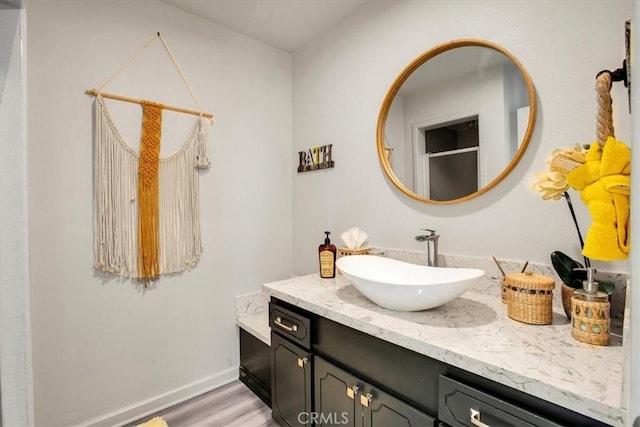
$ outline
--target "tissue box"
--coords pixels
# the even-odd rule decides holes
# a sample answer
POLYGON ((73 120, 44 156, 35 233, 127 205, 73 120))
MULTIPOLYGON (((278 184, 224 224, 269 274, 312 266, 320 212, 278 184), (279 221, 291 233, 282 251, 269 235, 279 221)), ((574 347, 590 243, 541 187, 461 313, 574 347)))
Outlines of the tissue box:
POLYGON ((338 257, 353 255, 365 255, 370 254, 371 250, 371 248, 369 247, 365 247, 353 249, 345 248, 344 247, 338 249, 338 257))

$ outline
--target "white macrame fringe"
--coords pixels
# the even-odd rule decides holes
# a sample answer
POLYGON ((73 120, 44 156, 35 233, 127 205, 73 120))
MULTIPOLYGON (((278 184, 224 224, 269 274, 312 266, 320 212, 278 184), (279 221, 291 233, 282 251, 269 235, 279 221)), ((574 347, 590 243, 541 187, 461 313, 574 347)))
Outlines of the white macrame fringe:
MULTIPOLYGON (((94 199, 94 264, 96 268, 109 273, 134 278, 138 278, 138 225, 137 176, 139 155, 127 144, 114 126, 101 96, 97 96, 95 104, 94 199)), ((160 256, 159 261, 161 274, 175 273, 194 267, 198 262, 202 252, 199 206, 199 169, 209 168, 208 143, 202 116, 187 142, 180 150, 168 157, 160 160, 159 172, 160 256)))

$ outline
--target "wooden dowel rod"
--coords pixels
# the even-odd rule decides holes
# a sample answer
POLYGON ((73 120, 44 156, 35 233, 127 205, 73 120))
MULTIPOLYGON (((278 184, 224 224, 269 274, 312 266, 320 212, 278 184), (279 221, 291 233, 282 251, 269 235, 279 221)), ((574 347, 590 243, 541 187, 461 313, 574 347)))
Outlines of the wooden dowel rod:
MULTIPOLYGON (((104 92, 100 92, 94 89, 89 89, 84 92, 88 95, 97 96, 99 92, 105 99, 106 98, 132 103, 141 104, 143 100, 108 93, 104 92)), ((213 115, 210 113, 206 113, 194 110, 187 109, 165 105, 164 109, 182 113, 205 117, 209 119, 213 119, 213 115)))
POLYGON ((503 277, 503 279, 506 275, 506 274, 503 269, 499 262, 495 257, 496 256, 492 256, 492 258, 496 264, 501 273, 503 277))

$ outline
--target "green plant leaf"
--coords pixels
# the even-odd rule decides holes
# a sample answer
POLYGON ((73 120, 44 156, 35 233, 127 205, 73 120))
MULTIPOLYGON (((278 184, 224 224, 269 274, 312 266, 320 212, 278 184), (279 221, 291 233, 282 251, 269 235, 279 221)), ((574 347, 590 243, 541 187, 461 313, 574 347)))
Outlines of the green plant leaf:
POLYGON ((599 291, 607 293, 607 295, 612 295, 615 290, 615 283, 609 280, 604 279, 602 280, 598 280, 598 289, 599 291))
MULTIPOLYGON (((555 251, 551 253, 551 261, 554 268, 561 280, 567 285, 575 288, 576 286, 573 285, 574 279, 572 276, 574 269, 579 268, 583 268, 583 265, 577 261, 574 260, 567 255, 559 251, 555 251)), ((581 281, 577 287, 581 287, 581 281)))
POLYGON ((581 289, 583 286, 583 281, 579 279, 575 279, 567 286, 569 286, 575 289, 581 289))
POLYGON ((571 273, 571 287, 578 289, 583 287, 583 282, 587 280, 587 271, 583 270, 574 269, 571 273))

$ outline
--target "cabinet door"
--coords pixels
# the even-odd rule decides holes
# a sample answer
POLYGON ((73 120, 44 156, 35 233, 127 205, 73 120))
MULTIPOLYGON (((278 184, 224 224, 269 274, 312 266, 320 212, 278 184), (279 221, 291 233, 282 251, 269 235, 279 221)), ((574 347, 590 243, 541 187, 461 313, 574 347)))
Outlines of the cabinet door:
POLYGON ((318 356, 314 356, 314 380, 315 404, 314 421, 318 427, 340 426, 363 427, 433 427, 436 420, 395 397, 374 387, 348 372, 330 363, 318 356))
POLYGON ((311 354, 276 334, 272 332, 271 336, 272 358, 272 415, 281 425, 293 427, 311 425, 311 415, 312 407, 311 392, 312 380, 311 354))
POLYGON ((360 397, 360 402, 363 408, 363 423, 364 427, 385 427, 389 426, 400 427, 415 427, 434 426, 436 421, 435 419, 409 405, 389 394, 365 384, 360 397))
POLYGON ((335 426, 348 427, 361 426, 362 412, 359 400, 359 391, 363 383, 354 376, 315 355, 314 360, 314 400, 315 406, 314 419, 316 427, 331 427, 335 426))

